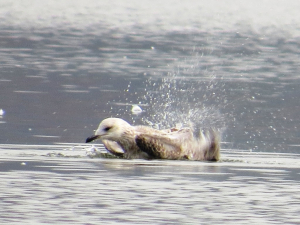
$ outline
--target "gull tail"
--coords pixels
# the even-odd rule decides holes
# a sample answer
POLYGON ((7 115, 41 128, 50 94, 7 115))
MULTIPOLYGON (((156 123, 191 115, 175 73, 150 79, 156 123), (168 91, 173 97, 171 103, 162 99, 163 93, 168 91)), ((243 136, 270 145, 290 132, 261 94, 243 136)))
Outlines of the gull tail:
POLYGON ((200 140, 205 143, 204 152, 204 160, 211 161, 219 161, 220 157, 220 136, 219 132, 215 129, 210 129, 209 131, 205 132, 205 134, 202 133, 204 132, 200 132, 200 140))

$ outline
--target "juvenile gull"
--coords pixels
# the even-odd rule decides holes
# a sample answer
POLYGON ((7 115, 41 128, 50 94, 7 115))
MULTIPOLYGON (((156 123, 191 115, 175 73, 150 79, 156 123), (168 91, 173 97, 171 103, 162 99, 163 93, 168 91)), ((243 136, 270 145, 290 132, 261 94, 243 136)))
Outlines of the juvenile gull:
POLYGON ((195 137, 191 129, 189 128, 183 128, 181 129, 173 128, 165 130, 159 130, 144 126, 132 126, 125 121, 119 118, 109 118, 103 120, 100 124, 94 135, 86 139, 86 143, 93 141, 97 139, 101 139, 104 145, 109 152, 119 157, 130 159, 138 158, 149 159, 182 159, 197 160, 218 161, 220 156, 220 149, 219 136, 215 130, 212 130, 204 134, 201 131, 199 137, 195 137))

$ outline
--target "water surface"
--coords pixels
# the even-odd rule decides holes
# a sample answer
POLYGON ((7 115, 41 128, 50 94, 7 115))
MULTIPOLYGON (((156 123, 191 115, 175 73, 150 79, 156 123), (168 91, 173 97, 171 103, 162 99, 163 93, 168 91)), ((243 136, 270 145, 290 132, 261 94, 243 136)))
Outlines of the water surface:
POLYGON ((28 146, 15 146, 1 145, 1 155, 1 204, 1 224, 97 224, 101 223, 114 224, 167 224, 210 224, 215 223, 230 224, 234 223, 245 224, 296 224, 300 223, 299 212, 299 155, 292 154, 260 153, 251 153, 231 149, 223 150, 222 161, 217 163, 156 160, 151 161, 143 160, 129 160, 98 158, 89 158, 83 150, 86 146, 74 145, 28 146))

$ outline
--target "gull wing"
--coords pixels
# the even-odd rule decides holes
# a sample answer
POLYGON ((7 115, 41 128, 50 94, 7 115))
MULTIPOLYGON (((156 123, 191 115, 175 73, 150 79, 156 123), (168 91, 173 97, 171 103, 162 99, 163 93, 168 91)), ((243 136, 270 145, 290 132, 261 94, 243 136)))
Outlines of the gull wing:
POLYGON ((184 152, 186 144, 193 141, 193 136, 192 131, 188 128, 184 128, 182 129, 169 132, 171 133, 157 131, 141 133, 137 135, 135 139, 136 143, 140 150, 147 153, 151 158, 162 159, 180 159, 185 158, 184 152))
POLYGON ((115 141, 103 140, 102 141, 103 143, 108 152, 109 152, 114 155, 118 157, 119 157, 123 158, 124 152, 123 148, 116 142, 115 141))

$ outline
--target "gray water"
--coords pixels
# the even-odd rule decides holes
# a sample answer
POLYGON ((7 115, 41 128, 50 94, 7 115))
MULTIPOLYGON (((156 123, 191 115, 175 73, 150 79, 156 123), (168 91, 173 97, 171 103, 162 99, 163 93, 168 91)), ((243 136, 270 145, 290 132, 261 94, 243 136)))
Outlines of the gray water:
POLYGON ((300 16, 298 12, 300 5, 299 1, 203 1, 196 3, 192 1, 98 1, 0 1, 0 107, 5 113, 0 118, 0 189, 0 224, 127 224, 165 224, 169 223, 180 224, 296 224, 300 223, 299 212, 299 96, 300 16), (203 128, 214 126, 222 132, 222 142, 221 161, 217 163, 153 160, 124 160, 95 156, 93 150, 105 151, 99 142, 95 146, 83 144, 86 137, 91 135, 101 120, 113 116, 121 117, 133 124, 141 124, 161 127, 192 123, 203 128), (145 112, 134 116, 131 111, 132 104, 139 104, 145 112))

